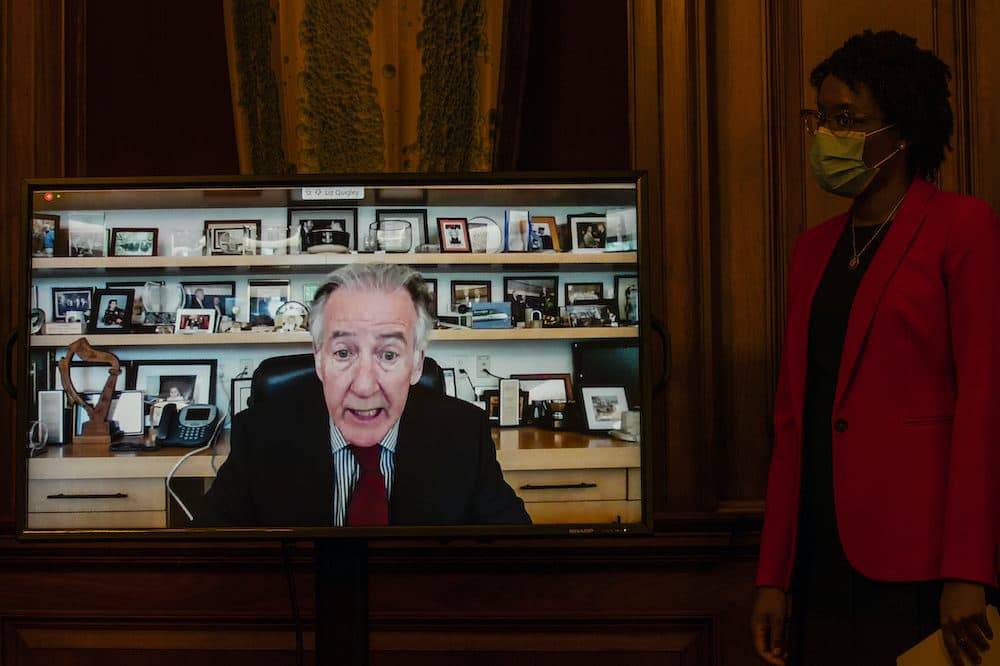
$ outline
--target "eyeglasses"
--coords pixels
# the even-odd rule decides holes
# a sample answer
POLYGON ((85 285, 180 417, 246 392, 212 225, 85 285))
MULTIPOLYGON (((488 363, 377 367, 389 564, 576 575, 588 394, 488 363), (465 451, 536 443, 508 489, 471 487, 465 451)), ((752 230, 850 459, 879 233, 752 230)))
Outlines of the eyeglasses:
POLYGON ((800 113, 806 132, 811 135, 815 134, 821 126, 826 126, 830 132, 836 136, 843 136, 850 131, 864 131, 859 128, 856 130, 856 125, 866 122, 867 118, 856 117, 846 110, 838 112, 829 116, 813 109, 803 109, 800 113))

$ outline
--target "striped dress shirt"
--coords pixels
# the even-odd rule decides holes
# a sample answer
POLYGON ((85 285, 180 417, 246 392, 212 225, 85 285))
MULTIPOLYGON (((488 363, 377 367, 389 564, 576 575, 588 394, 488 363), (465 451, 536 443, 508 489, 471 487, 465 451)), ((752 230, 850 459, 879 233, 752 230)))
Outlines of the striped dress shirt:
MULTIPOLYGON (((342 526, 346 524, 349 500, 360 476, 361 469, 350 449, 350 445, 331 419, 330 424, 330 439, 333 457, 334 473, 333 505, 335 526, 342 526)), ((391 496, 394 473, 394 456, 399 427, 398 420, 380 442, 381 450, 379 466, 385 481, 387 501, 391 496)))

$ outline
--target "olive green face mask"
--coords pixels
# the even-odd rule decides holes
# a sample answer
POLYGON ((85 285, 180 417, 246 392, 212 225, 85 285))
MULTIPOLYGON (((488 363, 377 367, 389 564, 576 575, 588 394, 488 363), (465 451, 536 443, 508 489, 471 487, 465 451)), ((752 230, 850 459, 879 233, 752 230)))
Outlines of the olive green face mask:
POLYGON ((819 127, 813 136, 808 155, 814 175, 819 185, 828 192, 845 197, 855 198, 865 190, 877 174, 881 165, 888 161, 900 151, 899 147, 874 165, 870 167, 864 163, 863 154, 867 137, 881 132, 895 126, 891 124, 871 132, 855 131, 839 131, 836 135, 824 126, 819 127))

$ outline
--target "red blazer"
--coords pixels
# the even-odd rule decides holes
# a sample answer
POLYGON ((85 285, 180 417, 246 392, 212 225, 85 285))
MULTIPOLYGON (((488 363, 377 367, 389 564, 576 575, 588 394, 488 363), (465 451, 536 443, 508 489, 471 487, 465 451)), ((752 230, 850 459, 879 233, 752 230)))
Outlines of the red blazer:
MULTIPOLYGON (((1000 313, 1000 220, 984 201, 939 191, 926 181, 916 178, 861 282, 852 307, 841 360, 832 416, 834 502, 843 549, 854 569, 871 578, 886 581, 912 581, 951 578, 997 585, 997 549, 1000 538, 1000 313)), ((789 588, 794 562, 798 519, 809 316, 814 293, 848 218, 844 213, 801 235, 795 244, 790 262, 787 320, 775 408, 775 444, 770 469, 757 584, 789 588)))

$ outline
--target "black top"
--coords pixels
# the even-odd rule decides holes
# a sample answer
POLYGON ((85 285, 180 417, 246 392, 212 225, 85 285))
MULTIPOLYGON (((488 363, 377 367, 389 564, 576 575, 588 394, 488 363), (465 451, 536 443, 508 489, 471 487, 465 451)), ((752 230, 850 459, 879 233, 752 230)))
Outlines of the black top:
MULTIPOLYGON (((813 666, 852 664, 895 664, 895 658, 937 628, 940 582, 890 583, 870 580, 852 568, 843 551, 838 532, 833 490, 833 406, 843 346, 854 298, 864 276, 891 224, 883 228, 859 259, 859 265, 853 270, 848 267, 852 255, 850 225, 838 242, 815 293, 810 311, 799 532, 793 595, 794 630, 792 636, 791 663, 813 666)), ((878 230, 878 226, 856 228, 856 246, 861 249, 878 230)))

